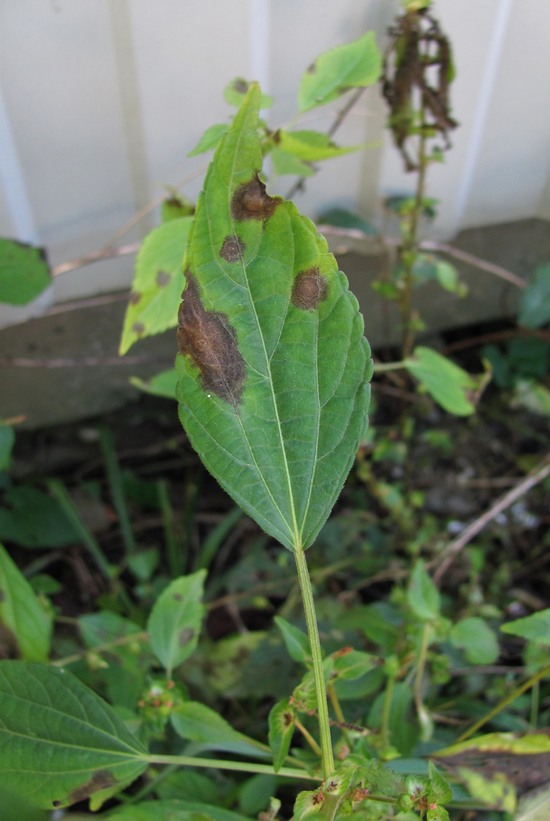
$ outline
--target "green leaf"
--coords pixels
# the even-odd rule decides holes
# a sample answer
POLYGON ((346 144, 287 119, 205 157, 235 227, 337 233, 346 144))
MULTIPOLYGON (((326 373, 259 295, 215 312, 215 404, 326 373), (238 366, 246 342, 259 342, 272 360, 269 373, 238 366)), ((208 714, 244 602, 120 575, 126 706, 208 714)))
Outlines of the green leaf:
POLYGON ((222 137, 228 130, 229 126, 226 124, 214 124, 207 129, 203 134, 198 143, 193 150, 188 153, 189 157, 195 156, 215 148, 218 144, 222 137))
POLYGON ((495 662, 499 655, 499 646, 493 630, 489 626, 484 619, 477 617, 471 617, 460 620, 452 628, 450 634, 451 643, 455 646, 462 648, 468 661, 474 665, 491 664, 495 662))
POLYGON ((290 656, 293 660, 304 664, 311 656, 308 635, 290 623, 280 616, 276 616, 274 620, 281 634, 287 650, 290 656))
MULTIPOLYGON (((253 84, 241 77, 236 77, 228 84, 224 90, 224 98, 229 105, 240 108, 249 90, 253 84)), ((260 103, 260 109, 269 108, 272 104, 272 98, 262 93, 260 103)))
POLYGON ((0 770, 4 784, 16 793, 23 795, 38 808, 50 809, 69 805, 116 784, 122 787, 134 780, 147 768, 147 753, 139 741, 129 731, 111 707, 65 670, 34 663, 11 661, 0 661, 0 770))
POLYGON ((477 383, 468 373, 437 352, 429 348, 420 346, 414 349, 414 358, 405 360, 405 367, 418 381, 423 388, 448 412, 460 416, 470 415, 475 411, 475 407, 468 397, 469 392, 475 390, 477 383))
POLYGON ((507 634, 518 636, 539 645, 550 645, 550 608, 537 612, 525 617, 501 625, 500 630, 507 634))
POLYGON ((296 717, 294 708, 287 699, 276 703, 270 711, 268 720, 269 726, 269 742, 273 755, 273 767, 276 772, 282 767, 290 749, 290 745, 294 731, 296 717))
POLYGON ((453 797, 453 792, 451 787, 446 778, 440 773, 435 765, 431 760, 428 763, 429 785, 430 799, 439 803, 445 804, 450 802, 453 797))
POLYGON ((12 427, 0 421, 0 472, 9 469, 11 462, 11 454, 15 441, 15 435, 12 427))
POLYGON ((0 539, 13 542, 24 547, 58 547, 78 540, 78 533, 68 522, 58 503, 50 495, 32 487, 21 485, 6 490, 3 501, 10 507, 0 508, 0 539))
POLYGON ((313 130, 291 131, 279 130, 278 135, 278 144, 279 148, 306 162, 315 162, 340 156, 360 150, 365 147, 360 145, 343 147, 338 146, 325 134, 313 130))
POLYGON ((159 800, 145 802, 120 809, 109 815, 110 821, 250 821, 245 816, 220 807, 198 802, 182 800, 159 800))
POLYGON ((275 175, 279 176, 288 175, 294 175, 302 177, 308 177, 313 176, 315 172, 311 165, 300 159, 290 152, 277 148, 273 148, 270 153, 270 157, 275 175))
POLYGON ((197 644, 204 611, 203 600, 204 582, 206 571, 200 570, 193 574, 176 579, 165 589, 156 602, 150 615, 147 626, 152 649, 166 670, 169 678, 173 669, 191 655, 197 644))
POLYGON ((181 378, 178 388, 181 420, 193 446, 208 469, 232 497, 267 532, 291 550, 311 545, 333 506, 351 466, 366 424, 372 366, 357 303, 326 244, 311 222, 299 214, 293 203, 268 196, 260 179, 262 152, 257 130, 260 89, 253 85, 231 128, 219 146, 200 197, 186 257, 187 286, 180 311, 179 345, 183 356, 177 357, 181 378))
POLYGON ((16 305, 24 305, 35 299, 51 282, 49 266, 43 249, 5 238, 0 238, 0 302, 16 305))
POLYGON ((49 655, 52 625, 52 617, 42 606, 28 582, 11 559, 4 547, 0 544, 0 621, 4 634, 8 634, 15 644, 21 657, 29 661, 46 661, 49 655))
POLYGON ((353 212, 343 208, 333 208, 324 211, 319 214, 316 220, 318 224, 325 224, 333 226, 358 230, 368 236, 375 236, 379 233, 375 226, 368 222, 359 215, 353 212))
POLYGON ((170 196, 161 203, 161 221, 164 223, 172 220, 190 216, 194 214, 195 207, 193 202, 180 194, 177 190, 173 190, 170 196))
POLYGON ((178 705, 171 713, 171 722, 177 734, 183 738, 206 745, 211 749, 220 750, 249 755, 265 757, 266 753, 264 748, 259 743, 234 729, 221 715, 200 702, 188 701, 178 705))
POLYGON ((176 388, 179 377, 175 368, 170 369, 156 374, 148 380, 144 380, 137 377, 131 377, 130 381, 133 385, 146 393, 168 399, 176 399, 176 388))
POLYGON ((534 273, 533 280, 522 292, 518 317, 518 323, 524 327, 533 328, 538 328, 550 322, 550 264, 546 264, 537 268, 534 273))
POLYGON ((303 112, 333 100, 351 88, 373 85, 379 79, 381 68, 381 56, 373 33, 369 32, 352 43, 337 47, 322 54, 307 70, 302 77, 298 97, 299 110, 303 112))
POLYGON ((407 601, 416 617, 422 621, 433 621, 439 616, 440 608, 440 596, 438 590, 426 571, 423 560, 418 560, 415 565, 412 572, 409 585, 407 592, 407 601))
POLYGON ((548 784, 541 788, 536 790, 531 790, 520 797, 518 808, 514 817, 514 821, 547 821, 550 816, 550 786, 548 784))
POLYGON ((144 337, 160 333, 177 325, 177 314, 176 307, 184 284, 182 263, 193 218, 188 216, 165 222, 148 234, 138 253, 131 295, 125 316, 119 352, 123 356, 135 342, 144 337))

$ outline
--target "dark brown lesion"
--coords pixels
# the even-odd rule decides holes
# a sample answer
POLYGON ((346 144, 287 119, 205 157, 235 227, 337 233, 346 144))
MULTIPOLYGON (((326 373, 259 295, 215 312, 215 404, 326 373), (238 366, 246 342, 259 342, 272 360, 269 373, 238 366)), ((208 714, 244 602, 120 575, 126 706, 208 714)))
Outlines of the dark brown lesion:
POLYGON ((278 197, 272 197, 267 194, 266 187, 256 172, 254 177, 248 182, 240 186, 235 192, 232 198, 231 205, 231 214, 234 219, 239 220, 258 220, 263 221, 268 219, 273 213, 282 200, 278 197))
MULTIPOLYGON (((68 803, 71 804, 84 800, 94 793, 104 789, 112 787, 117 783, 117 779, 107 770, 97 770, 88 781, 72 790, 68 797, 68 803)), ((60 806, 62 802, 53 802, 54 805, 60 806)))
POLYGON ((145 326, 142 322, 136 321, 132 326, 131 330, 135 335, 139 337, 143 336, 146 330, 145 326))
POLYGON ((141 301, 142 295, 141 293, 136 291, 132 291, 130 295, 129 301, 130 305, 136 305, 141 301))
POLYGON ((302 310, 315 310, 319 305, 323 301, 327 298, 328 292, 328 283, 326 277, 321 274, 318 268, 313 267, 299 273, 295 278, 292 291, 291 300, 294 306, 302 310))
POLYGON ((185 275, 187 284, 178 314, 179 326, 177 334, 179 350, 185 356, 189 356, 200 372, 203 388, 235 406, 239 403, 243 391, 246 374, 245 364, 238 347, 236 334, 229 322, 227 315, 221 312, 206 310, 201 302, 198 284, 194 276, 188 270, 185 275))
POLYGON ((229 262, 234 262, 242 259, 245 249, 245 243, 240 240, 236 235, 228 235, 224 240, 219 252, 222 258, 229 262))

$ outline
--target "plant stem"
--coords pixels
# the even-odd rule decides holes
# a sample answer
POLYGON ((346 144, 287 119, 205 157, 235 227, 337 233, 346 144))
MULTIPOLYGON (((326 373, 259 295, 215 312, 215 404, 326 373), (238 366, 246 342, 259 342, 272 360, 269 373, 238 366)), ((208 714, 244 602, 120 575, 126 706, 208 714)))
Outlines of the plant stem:
POLYGON ((334 770, 334 762, 328 710, 327 693, 324 675, 319 634, 315 611, 313 593, 304 550, 301 545, 297 545, 294 552, 306 621, 312 661, 312 668, 315 684, 318 712, 323 776, 326 780, 334 770))
POLYGON ((318 781, 319 779, 299 769, 283 767, 276 772, 271 765, 248 762, 201 758, 182 755, 164 755, 150 754, 145 757, 150 764, 161 764, 203 768, 209 768, 257 774, 265 774, 310 781, 318 781))
POLYGON ((525 692, 536 685, 543 678, 550 675, 550 666, 545 666, 516 688, 504 698, 492 709, 466 731, 458 738, 456 743, 462 742, 469 738, 496 715, 504 709, 517 698, 525 692))

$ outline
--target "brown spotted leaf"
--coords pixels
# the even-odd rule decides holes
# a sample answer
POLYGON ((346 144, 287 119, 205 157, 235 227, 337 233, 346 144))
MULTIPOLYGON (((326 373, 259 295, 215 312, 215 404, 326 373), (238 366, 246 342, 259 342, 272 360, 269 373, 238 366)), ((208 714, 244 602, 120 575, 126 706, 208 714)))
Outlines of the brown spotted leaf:
POLYGON ((204 582, 206 571, 200 570, 193 574, 176 579, 166 588, 157 600, 150 615, 147 626, 152 649, 166 670, 169 679, 174 668, 191 655, 197 644, 204 614, 203 597, 204 582))
POLYGON ((71 674, 62 669, 36 663, 13 661, 0 661, 0 775, 2 788, 24 796, 33 807, 53 809, 81 801, 98 792, 119 785, 121 789, 140 775, 147 767, 147 753, 140 742, 128 729, 112 708, 71 674))
POLYGON ((269 195, 262 180, 262 150, 258 132, 259 86, 252 85, 231 127, 219 145, 200 196, 185 259, 186 286, 179 314, 180 380, 177 391, 181 421, 204 464, 242 508, 268 533, 292 551, 310 546, 328 516, 352 464, 366 424, 371 370, 370 350, 363 334, 363 321, 354 298, 325 241, 308 219, 300 215, 293 203, 269 195))
POLYGON ((193 218, 189 216, 170 220, 155 228, 145 239, 138 253, 132 289, 125 316, 119 352, 122 356, 140 338, 160 333, 177 324, 177 304, 184 283, 183 272, 183 259, 193 218))

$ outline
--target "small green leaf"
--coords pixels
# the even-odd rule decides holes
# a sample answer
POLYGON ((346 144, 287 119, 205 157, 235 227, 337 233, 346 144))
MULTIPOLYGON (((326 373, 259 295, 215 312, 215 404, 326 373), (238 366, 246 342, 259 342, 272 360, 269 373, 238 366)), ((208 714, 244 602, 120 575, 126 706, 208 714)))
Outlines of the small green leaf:
POLYGON ((178 367, 181 375, 178 391, 180 418, 192 444, 205 465, 230 495, 266 531, 290 550, 309 547, 326 520, 351 467, 366 424, 372 366, 357 303, 326 244, 309 220, 299 214, 294 204, 268 195, 261 180, 262 148, 258 132, 259 87, 254 84, 217 150, 198 203, 185 263, 187 283, 180 314, 178 367))
POLYGON ((175 580, 165 589, 156 602, 150 615, 147 627, 152 649, 166 670, 169 678, 173 669, 191 655, 196 647, 204 613, 203 594, 206 571, 200 570, 195 573, 175 580))
POLYGON ((12 427, 0 421, 0 471, 8 470, 11 462, 11 454, 15 441, 15 435, 12 427))
POLYGON ((451 787, 447 780, 439 771, 433 762, 428 761, 429 789, 430 799, 439 803, 445 804, 450 802, 453 797, 453 792, 451 787))
POLYGON ((250 821, 244 816, 220 807, 210 805, 205 803, 173 799, 175 800, 156 800, 144 802, 116 810, 113 814, 109 813, 109 821, 250 821))
POLYGON ((414 566, 407 591, 407 601, 416 617, 422 621, 432 621, 438 618, 440 611, 440 595, 437 588, 425 569, 424 562, 420 559, 414 566))
POLYGON ((216 148, 223 135, 228 131, 229 126, 226 124, 216 124, 209 127, 203 134, 198 143, 193 150, 189 152, 188 156, 192 157, 216 148))
POLYGON ((474 665, 491 664, 495 662, 499 655, 499 646, 493 630, 489 626, 484 619, 477 617, 471 617, 460 620, 452 628, 450 634, 451 643, 455 646, 462 648, 468 661, 474 665))
POLYGON ((522 292, 518 317, 518 323, 524 327, 533 328, 538 328, 550 322, 550 264, 546 264, 537 268, 533 276, 533 280, 522 292))
POLYGON ((345 680, 355 680, 363 676, 377 665, 374 657, 367 653, 347 648, 333 654, 333 665, 332 680, 336 681, 345 680))
POLYGON ((133 344, 143 337, 160 333, 177 325, 177 306, 184 283, 182 264, 193 217, 182 217, 162 224, 153 230, 145 239, 138 253, 131 295, 125 316, 120 346, 120 355, 126 353, 133 344))
POLYGON ((537 612, 525 617, 503 624, 500 628, 502 632, 512 635, 518 636, 539 645, 550 645, 550 608, 537 612))
POLYGON ((276 772, 282 767, 289 751, 294 730, 296 717, 294 708, 290 704, 288 700, 276 702, 270 712, 268 721, 269 725, 269 742, 273 755, 273 766, 276 772))
POLYGON ((418 381, 423 388, 448 412, 460 416, 470 415, 475 411, 475 407, 469 399, 468 394, 476 389, 477 383, 468 373, 445 357, 430 348, 420 346, 414 349, 413 358, 405 360, 405 367, 418 381))
POLYGON ((278 135, 278 147, 306 162, 316 162, 344 155, 365 148, 361 145, 341 147, 337 145, 325 134, 314 130, 292 131, 279 130, 278 135))
POLYGON ((133 385, 146 393, 156 396, 174 400, 176 397, 176 388, 179 376, 175 368, 173 368, 156 374, 148 380, 144 380, 137 377, 131 377, 130 381, 133 385))
POLYGON ((0 302, 16 305, 25 305, 37 297, 51 282, 49 266, 43 249, 5 238, 0 238, 0 302))
POLYGON ((317 217, 316 222, 321 225, 325 224, 333 226, 352 229, 360 231, 368 236, 375 236, 379 233, 375 226, 364 219, 358 214, 343 208, 333 208, 321 212, 317 217))
POLYGON ((311 165, 300 159, 290 152, 277 148, 273 148, 270 153, 270 158, 272 162, 274 172, 277 176, 292 175, 303 177, 308 177, 313 176, 315 172, 311 165))
POLYGON ((3 500, 7 507, 0 508, 0 538, 30 548, 59 547, 78 540, 78 533, 68 522, 57 501, 48 494, 33 487, 21 485, 9 489, 5 494, 3 500))
POLYGON ((42 606, 28 582, 11 559, 4 547, 0 544, 0 624, 14 642, 22 659, 30 661, 46 661, 49 655, 52 625, 52 617, 42 606))
POLYGON ((219 750, 255 756, 265 757, 265 750, 259 743, 234 729, 221 715, 200 702, 189 701, 178 704, 171 714, 171 721, 175 731, 181 737, 188 740, 204 744, 211 749, 219 750))
POLYGON ((194 203, 174 190, 168 198, 163 200, 161 207, 161 219, 163 223, 176 219, 193 216, 195 208, 194 203))
POLYGON ((37 808, 52 809, 78 802, 99 791, 119 784, 121 788, 137 778, 147 768, 147 753, 139 741, 130 732, 112 708, 71 674, 62 669, 26 662, 0 661, 0 770, 3 784, 17 793, 23 795, 37 808))
POLYGON ((363 87, 374 84, 378 80, 381 69, 381 56, 373 33, 369 32, 352 43, 337 47, 322 54, 302 76, 298 97, 299 109, 303 112, 316 106, 324 104, 338 97, 350 88, 363 87))
POLYGON ((310 647, 308 638, 306 634, 280 616, 276 616, 274 620, 281 634, 290 657, 295 661, 302 663, 306 663, 310 658, 310 647))

